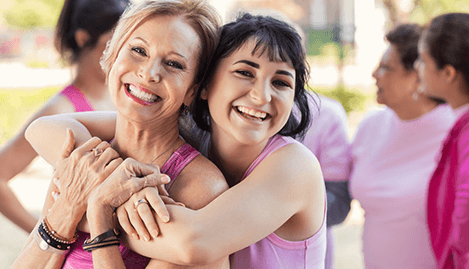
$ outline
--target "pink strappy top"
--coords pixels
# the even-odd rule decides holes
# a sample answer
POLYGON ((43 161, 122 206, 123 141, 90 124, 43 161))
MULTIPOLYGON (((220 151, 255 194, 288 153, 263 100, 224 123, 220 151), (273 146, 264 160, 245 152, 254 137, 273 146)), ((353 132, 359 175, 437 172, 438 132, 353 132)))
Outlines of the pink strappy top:
MULTIPOLYGON (((168 175, 172 179, 170 183, 165 186, 168 189, 180 173, 191 161, 197 157, 200 153, 188 144, 184 144, 176 151, 172 155, 162 167, 161 172, 168 175)), ((84 251, 82 247, 86 239, 90 238, 90 234, 85 232, 77 231, 79 236, 76 242, 72 246, 66 255, 66 259, 62 268, 69 269, 93 269, 93 264, 92 253, 84 251)), ((119 249, 126 268, 130 268, 134 269, 145 268, 150 259, 134 252, 127 248, 121 243, 119 249)))
POLYGON ((77 88, 73 85, 69 85, 60 92, 60 94, 64 96, 70 100, 74 107, 76 112, 93 111, 94 111, 93 107, 91 105, 88 101, 83 93, 77 88))
MULTIPOLYGON (((299 269, 324 268, 324 264, 326 248, 326 209, 321 227, 314 235, 307 239, 300 241, 288 241, 283 239, 272 233, 265 238, 250 246, 235 253, 233 259, 232 268, 237 269, 261 269, 270 268, 299 269)), ((250 166, 243 177, 244 180, 257 166, 261 162, 272 153, 286 145, 294 143, 300 143, 291 138, 275 135, 268 143, 263 151, 250 166)))

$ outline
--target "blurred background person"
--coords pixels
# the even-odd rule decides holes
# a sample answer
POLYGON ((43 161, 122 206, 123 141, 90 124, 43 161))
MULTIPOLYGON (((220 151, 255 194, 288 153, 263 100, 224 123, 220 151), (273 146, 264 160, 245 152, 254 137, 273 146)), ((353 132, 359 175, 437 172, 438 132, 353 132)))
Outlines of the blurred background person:
POLYGON ((413 65, 418 57, 418 44, 421 28, 418 24, 403 24, 390 31, 385 37, 390 44, 373 74, 377 87, 377 103, 386 105, 386 109, 370 112, 360 124, 352 144, 352 153, 353 167, 350 179, 350 188, 352 197, 358 200, 365 211, 365 220, 362 238, 365 268, 437 268, 431 249, 425 214, 426 202, 426 193, 431 174, 436 166, 436 159, 445 136, 454 122, 454 115, 450 107, 441 101, 421 92, 418 74, 413 65))
POLYGON ((25 128, 35 119, 42 116, 63 113, 97 110, 115 110, 110 98, 105 82, 105 75, 100 66, 99 61, 107 42, 112 37, 112 30, 120 16, 129 2, 125 0, 66 0, 64 4, 56 26, 55 45, 64 60, 75 68, 75 75, 70 85, 48 101, 39 111, 35 113, 18 133, 0 149, 0 197, 2 197, 0 204, 0 212, 28 233, 32 231, 37 221, 37 217, 28 212, 21 204, 8 184, 10 180, 28 166, 37 154, 24 137, 25 128))
POLYGON ((433 250, 437 260, 438 268, 444 269, 451 268, 469 268, 469 138, 469 41, 467 37, 469 33, 469 13, 449 13, 434 18, 430 23, 428 28, 424 30, 419 46, 420 59, 417 66, 425 93, 430 96, 445 99, 453 109, 456 119, 455 123, 445 140, 438 165, 430 181, 428 192, 428 201, 427 218, 433 250))
POLYGON ((313 152, 319 161, 325 182, 327 198, 327 243, 325 267, 327 269, 333 268, 334 260, 334 239, 331 227, 343 222, 347 216, 350 210, 351 197, 348 190, 348 181, 351 169, 351 146, 348 138, 347 123, 347 116, 345 110, 339 102, 325 96, 312 94, 309 96, 312 118, 312 123, 302 143, 313 152))

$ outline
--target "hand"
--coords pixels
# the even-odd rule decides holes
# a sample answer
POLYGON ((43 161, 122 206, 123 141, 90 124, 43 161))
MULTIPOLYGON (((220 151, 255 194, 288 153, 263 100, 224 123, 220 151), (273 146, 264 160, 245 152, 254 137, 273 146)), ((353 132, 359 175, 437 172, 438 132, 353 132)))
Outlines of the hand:
MULTIPOLYGON (((131 158, 127 158, 97 189, 96 191, 90 199, 90 205, 100 207, 105 211, 100 210, 105 214, 112 214, 116 208, 123 204, 125 202, 135 193, 146 187, 154 187, 165 184, 170 182, 170 179, 167 175, 161 174, 157 166, 150 165, 141 163, 131 158)), ((161 209, 160 213, 169 221, 169 213, 164 205, 158 209, 161 209)), ((156 187, 152 189, 158 190, 156 187)))
POLYGON ((154 188, 144 188, 144 189, 132 195, 132 197, 125 203, 119 207, 116 211, 119 223, 125 232, 138 240, 141 236, 148 242, 150 239, 150 235, 156 238, 159 234, 159 229, 152 211, 153 208, 157 215, 165 222, 169 221, 169 218, 165 220, 164 215, 166 211, 167 213, 165 204, 170 204, 184 206, 184 204, 176 202, 168 196, 160 195, 158 190, 154 188), (147 202, 138 202, 142 200, 147 202))
POLYGON ((68 128, 67 133, 67 138, 64 144, 61 157, 58 162, 56 176, 59 180, 55 181, 59 189, 60 196, 56 199, 64 201, 74 208, 81 217, 86 210, 89 197, 98 186, 122 163, 122 159, 117 152, 110 147, 109 143, 102 141, 97 137, 93 137, 77 149, 73 150, 75 143, 75 139, 72 131, 68 128))

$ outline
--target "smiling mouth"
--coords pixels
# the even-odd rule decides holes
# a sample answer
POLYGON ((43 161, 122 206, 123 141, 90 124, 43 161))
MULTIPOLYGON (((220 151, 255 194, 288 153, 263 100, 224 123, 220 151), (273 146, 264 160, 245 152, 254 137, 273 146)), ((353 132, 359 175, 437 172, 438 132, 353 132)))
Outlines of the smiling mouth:
POLYGON ((266 120, 266 119, 271 116, 268 113, 256 110, 241 106, 236 106, 235 108, 237 112, 241 114, 244 117, 248 119, 260 121, 262 121, 266 120))
POLYGON ((143 91, 137 87, 133 85, 129 84, 125 84, 125 87, 126 89, 132 96, 137 98, 145 102, 150 103, 154 103, 161 99, 159 96, 143 91))

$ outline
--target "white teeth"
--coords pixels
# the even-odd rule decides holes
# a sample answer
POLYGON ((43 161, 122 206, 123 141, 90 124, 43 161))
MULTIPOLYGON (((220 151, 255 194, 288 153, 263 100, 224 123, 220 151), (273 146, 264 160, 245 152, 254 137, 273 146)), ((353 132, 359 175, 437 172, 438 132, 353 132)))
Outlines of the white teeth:
POLYGON ((247 114, 250 116, 262 119, 265 119, 268 113, 259 111, 252 109, 250 109, 246 107, 239 106, 237 107, 240 112, 247 114))
POLYGON ((139 89, 139 88, 129 84, 128 89, 131 94, 136 97, 150 103, 155 102, 157 101, 158 97, 157 95, 151 94, 143 91, 139 89))

